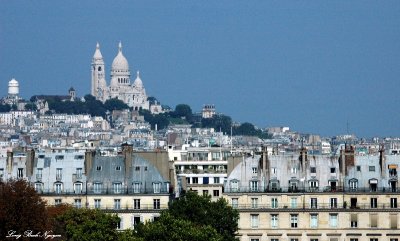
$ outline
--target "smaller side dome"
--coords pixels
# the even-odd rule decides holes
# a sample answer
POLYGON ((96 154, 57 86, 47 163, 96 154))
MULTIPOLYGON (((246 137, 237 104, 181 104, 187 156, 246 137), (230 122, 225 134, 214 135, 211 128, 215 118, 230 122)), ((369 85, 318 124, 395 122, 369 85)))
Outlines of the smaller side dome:
POLYGON ((142 80, 141 80, 139 71, 137 71, 137 76, 134 82, 134 86, 137 88, 143 88, 143 85, 142 80))

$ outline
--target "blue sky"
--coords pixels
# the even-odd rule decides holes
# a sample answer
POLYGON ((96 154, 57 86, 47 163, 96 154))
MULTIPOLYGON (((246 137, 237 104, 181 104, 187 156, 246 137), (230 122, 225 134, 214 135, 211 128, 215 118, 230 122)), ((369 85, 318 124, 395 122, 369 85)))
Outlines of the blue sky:
POLYGON ((108 75, 120 39, 123 44, 123 51, 130 64, 131 74, 139 70, 148 95, 157 97, 161 102, 172 107, 180 103, 190 104, 194 111, 199 111, 203 104, 215 104, 218 111, 229 115, 235 120, 241 122, 248 121, 260 127, 275 126, 289 126, 294 130, 328 136, 347 133, 347 124, 350 132, 362 137, 383 136, 400 136, 400 1, 39 1, 1 1, 0 8, 0 96, 6 95, 8 81, 14 76, 20 83, 20 94, 26 98, 36 94, 65 94, 72 85, 80 96, 90 93, 90 65, 97 40, 100 44, 108 75))

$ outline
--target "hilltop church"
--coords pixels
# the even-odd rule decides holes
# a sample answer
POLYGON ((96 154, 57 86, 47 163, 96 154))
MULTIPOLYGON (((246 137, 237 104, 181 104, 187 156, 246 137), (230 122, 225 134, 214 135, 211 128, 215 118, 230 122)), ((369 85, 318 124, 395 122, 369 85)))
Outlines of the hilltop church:
POLYGON ((111 81, 109 87, 107 84, 105 74, 105 64, 100 49, 99 43, 97 43, 91 66, 92 75, 91 86, 91 94, 97 99, 103 102, 109 99, 116 98, 121 100, 135 110, 144 109, 149 110, 149 102, 141 79, 138 72, 135 81, 131 85, 129 65, 127 60, 122 53, 122 45, 120 41, 117 56, 113 59, 111 70, 111 81))

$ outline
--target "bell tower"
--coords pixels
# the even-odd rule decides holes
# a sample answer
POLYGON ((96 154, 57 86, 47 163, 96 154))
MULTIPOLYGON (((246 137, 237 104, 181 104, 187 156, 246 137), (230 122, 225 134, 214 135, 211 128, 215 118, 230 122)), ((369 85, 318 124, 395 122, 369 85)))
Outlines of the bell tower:
POLYGON ((102 55, 100 51, 100 46, 98 42, 96 45, 96 49, 92 59, 91 70, 92 74, 91 89, 91 93, 95 98, 104 102, 107 98, 107 87, 105 79, 105 66, 104 61, 102 55))

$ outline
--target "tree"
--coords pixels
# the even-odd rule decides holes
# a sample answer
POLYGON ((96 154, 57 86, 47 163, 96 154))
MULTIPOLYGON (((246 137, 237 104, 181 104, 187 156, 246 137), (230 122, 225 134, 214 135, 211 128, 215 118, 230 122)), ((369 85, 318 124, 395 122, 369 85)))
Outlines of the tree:
POLYGON ((57 220, 62 223, 65 228, 66 239, 72 241, 76 240, 83 241, 102 240, 107 241, 118 240, 119 233, 116 229, 117 225, 120 221, 120 218, 115 214, 107 214, 99 210, 95 209, 80 209, 75 208, 68 210, 62 215, 57 217, 57 220))
POLYGON ((147 241, 186 241, 184 240, 199 241, 207 240, 216 241, 220 241, 224 240, 222 236, 210 225, 198 225, 194 223, 189 220, 181 218, 177 218, 173 216, 168 212, 164 212, 157 221, 147 223, 143 225, 139 225, 135 228, 137 236, 147 241))
POLYGON ((9 112, 11 109, 10 105, 4 104, 0 104, 0 112, 9 112))
POLYGON ((175 218, 192 221, 194 223, 201 226, 209 225, 215 229, 223 238, 223 240, 236 240, 235 235, 238 229, 238 225, 239 215, 237 210, 228 205, 227 201, 221 197, 217 202, 212 202, 210 196, 200 196, 193 192, 189 192, 171 203, 167 212, 175 218))
POLYGON ((190 106, 186 104, 178 104, 175 108, 175 109, 174 113, 171 113, 171 116, 174 117, 184 118, 189 122, 191 121, 192 117, 192 111, 190 106))
POLYGON ((104 104, 104 107, 108 110, 110 111, 117 110, 129 109, 129 106, 122 101, 116 98, 111 99, 107 100, 106 101, 104 104))
MULTIPOLYGON (((24 231, 31 230, 33 234, 40 232, 44 232, 48 230, 48 214, 45 205, 47 204, 40 197, 34 189, 27 181, 18 179, 19 180, 9 180, 6 182, 0 182, 0 237, 3 238, 7 236, 9 231, 15 231, 15 234, 24 234, 24 231)), ((21 240, 29 240, 29 237, 21 237, 21 240)))
POLYGON ((25 110, 27 110, 36 111, 37 109, 37 108, 36 104, 32 103, 28 103, 26 104, 25 105, 25 110))

